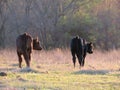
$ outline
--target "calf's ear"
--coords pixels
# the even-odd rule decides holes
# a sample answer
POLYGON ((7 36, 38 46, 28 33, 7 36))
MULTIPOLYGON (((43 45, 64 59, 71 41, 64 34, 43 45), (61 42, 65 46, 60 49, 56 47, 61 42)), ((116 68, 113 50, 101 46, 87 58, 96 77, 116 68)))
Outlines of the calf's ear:
POLYGON ((90 43, 90 44, 93 48, 95 45, 95 44, 91 42, 90 43))
POLYGON ((90 43, 90 45, 94 43, 90 42, 89 45, 90 43))
POLYGON ((38 41, 38 37, 37 37, 32 40, 38 41))
POLYGON ((36 41, 38 41, 38 35, 36 38, 36 41))

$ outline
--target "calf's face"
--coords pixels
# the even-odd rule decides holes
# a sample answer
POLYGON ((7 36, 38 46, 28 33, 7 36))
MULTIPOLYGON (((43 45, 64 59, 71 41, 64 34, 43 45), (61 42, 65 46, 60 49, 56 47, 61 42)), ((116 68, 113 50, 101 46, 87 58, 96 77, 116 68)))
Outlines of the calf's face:
POLYGON ((87 52, 90 54, 94 53, 93 52, 93 42, 92 44, 91 42, 87 44, 87 52))
POLYGON ((40 41, 38 39, 37 37, 37 39, 33 39, 33 49, 36 50, 42 50, 42 47, 40 45, 40 41))

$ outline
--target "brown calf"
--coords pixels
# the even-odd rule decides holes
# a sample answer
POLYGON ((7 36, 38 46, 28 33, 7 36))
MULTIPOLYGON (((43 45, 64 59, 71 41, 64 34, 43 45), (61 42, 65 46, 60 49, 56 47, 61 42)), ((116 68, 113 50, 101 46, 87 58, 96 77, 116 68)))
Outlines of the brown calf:
POLYGON ((38 37, 37 39, 33 39, 29 34, 25 33, 23 34, 18 36, 16 40, 17 53, 19 62, 19 66, 21 69, 22 57, 21 58, 22 54, 24 58, 26 63, 27 67, 30 67, 31 54, 33 49, 36 50, 42 50, 42 49, 39 42, 38 37))

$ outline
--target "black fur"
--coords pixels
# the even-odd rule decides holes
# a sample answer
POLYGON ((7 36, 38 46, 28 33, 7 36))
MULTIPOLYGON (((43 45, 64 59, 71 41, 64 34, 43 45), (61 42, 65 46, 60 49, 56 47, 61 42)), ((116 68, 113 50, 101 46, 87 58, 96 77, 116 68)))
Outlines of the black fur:
POLYGON ((80 65, 81 66, 79 67, 84 66, 86 54, 88 53, 91 54, 93 53, 93 45, 90 41, 90 43, 85 42, 87 41, 83 39, 78 36, 74 37, 71 41, 70 47, 71 49, 72 58, 74 66, 75 68, 76 59, 76 55, 77 57, 80 65))

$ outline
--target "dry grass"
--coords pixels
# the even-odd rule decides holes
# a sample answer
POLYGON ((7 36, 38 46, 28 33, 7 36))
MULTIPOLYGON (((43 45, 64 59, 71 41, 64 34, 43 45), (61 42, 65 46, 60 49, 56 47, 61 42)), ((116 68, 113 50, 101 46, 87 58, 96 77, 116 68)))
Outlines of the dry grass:
MULTIPOLYGON (((50 69, 54 69, 61 65, 63 68, 59 68, 63 70, 65 69, 63 69, 65 65, 66 66, 68 67, 64 70, 70 70, 75 68, 73 68, 72 57, 70 51, 68 49, 64 50, 58 49, 54 49, 56 50, 44 51, 44 50, 39 52, 37 51, 33 51, 32 55, 31 66, 33 68, 37 68, 41 69, 41 68, 45 70, 50 69)), ((84 70, 119 70, 120 66, 120 58, 119 56, 120 50, 111 50, 113 51, 106 52, 98 51, 94 51, 94 53, 90 55, 89 53, 86 57, 85 64, 85 66, 81 69, 84 70)), ((16 53, 16 51, 14 50, 3 50, 1 51, 0 52, 0 59, 1 63, 0 66, 0 70, 7 68, 5 69, 7 70, 18 67, 18 59, 16 53)), ((76 69, 76 70, 80 70, 79 69, 78 59, 76 63, 77 64, 76 69)), ((23 63, 22 64, 24 68, 25 66, 25 62, 23 59, 23 63)))
POLYGON ((86 57, 86 61, 87 65, 86 67, 90 68, 91 66, 91 70, 93 66, 93 69, 98 70, 118 70, 120 67, 120 57, 119 56, 120 50, 111 50, 113 51, 105 52, 99 51, 95 51, 93 55, 88 55, 88 57, 86 57))
POLYGON ((119 83, 120 85, 119 77, 120 73, 119 68, 120 70, 120 58, 119 56, 120 50, 115 50, 107 52, 98 51, 94 51, 94 54, 88 55, 90 54, 87 55, 85 65, 80 71, 78 62, 77 60, 77 65, 75 69, 74 69, 72 61, 71 53, 68 49, 64 50, 58 49, 54 49, 56 50, 44 51, 44 50, 40 52, 36 51, 33 51, 31 65, 31 69, 28 71, 26 71, 26 65, 24 59, 22 65, 23 65, 23 69, 19 69, 18 66, 18 59, 15 50, 1 50, 0 53, 0 72, 6 72, 8 75, 4 77, 0 77, 1 81, 0 82, 0 89, 3 90, 51 90, 99 90, 117 90, 120 88, 119 83))
MULTIPOLYGON (((120 50, 111 50, 113 51, 106 52, 98 51, 94 51, 94 53, 90 55, 89 53, 86 57, 85 64, 85 66, 81 69, 85 70, 87 69, 88 70, 118 70, 120 67, 120 58, 119 56, 120 50)), ((68 68, 71 69, 73 68, 72 57, 70 52, 67 48, 67 50, 55 49, 57 50, 45 51, 39 52, 35 52, 33 53, 33 57, 34 61, 40 64, 54 65, 53 66, 56 64, 57 65, 67 65, 70 67, 66 68, 67 70, 68 68)), ((79 69, 78 59, 77 61, 76 65, 77 63, 76 69, 79 69)))

